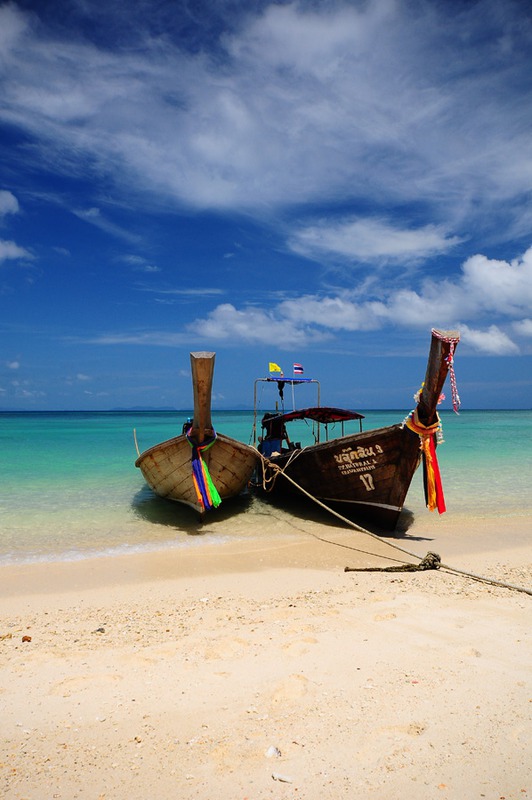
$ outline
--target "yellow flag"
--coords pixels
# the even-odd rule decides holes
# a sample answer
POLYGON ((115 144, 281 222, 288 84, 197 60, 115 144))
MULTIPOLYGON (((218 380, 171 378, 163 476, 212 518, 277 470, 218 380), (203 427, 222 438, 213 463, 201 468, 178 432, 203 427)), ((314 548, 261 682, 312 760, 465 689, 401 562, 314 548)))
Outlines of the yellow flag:
POLYGON ((273 362, 269 362, 269 372, 278 372, 282 373, 282 370, 280 366, 273 362))

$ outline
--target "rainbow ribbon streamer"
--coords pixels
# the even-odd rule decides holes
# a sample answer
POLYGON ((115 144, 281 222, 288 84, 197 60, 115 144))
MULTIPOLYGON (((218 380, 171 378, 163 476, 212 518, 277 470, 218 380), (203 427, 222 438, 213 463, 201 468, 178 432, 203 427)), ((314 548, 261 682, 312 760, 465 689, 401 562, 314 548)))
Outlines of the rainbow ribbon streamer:
POLYGON ((187 439, 192 449, 192 477, 198 501, 203 510, 210 510, 219 506, 222 501, 217 489, 212 479, 207 465, 202 454, 213 445, 216 439, 216 432, 212 438, 199 445, 191 439, 187 432, 187 439))
POLYGON ((435 424, 430 426, 424 426, 419 420, 416 408, 405 420, 406 426, 420 436, 420 447, 423 457, 423 473, 426 504, 430 511, 437 509, 440 514, 445 512, 446 508, 440 471, 436 454, 436 446, 435 441, 436 435, 441 426, 439 418, 435 424))

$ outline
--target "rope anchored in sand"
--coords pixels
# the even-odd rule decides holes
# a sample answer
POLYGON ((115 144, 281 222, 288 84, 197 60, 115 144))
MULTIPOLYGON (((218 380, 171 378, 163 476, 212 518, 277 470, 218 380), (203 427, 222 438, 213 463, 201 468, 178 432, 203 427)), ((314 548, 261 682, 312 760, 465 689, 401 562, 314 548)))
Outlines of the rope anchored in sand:
POLYGON ((439 569, 441 565, 441 559, 439 554, 429 551, 419 564, 405 564, 387 567, 377 567, 357 568, 346 566, 343 572, 409 572, 422 571, 434 569, 439 569))
MULTIPOLYGON (((433 562, 434 566, 424 566, 421 570, 438 569, 467 577, 478 581, 524 593, 532 596, 532 589, 511 584, 462 570, 440 562, 440 555, 433 553, 428 553, 424 558, 420 555, 387 541, 357 524, 335 511, 317 498, 308 492, 288 475, 285 471, 265 457, 261 455, 263 474, 265 476, 267 466, 276 473, 281 475, 303 494, 322 508, 355 530, 370 537, 420 561, 420 564, 433 562), (436 557, 439 561, 436 567, 436 557)), ((389 568, 371 568, 367 571, 399 571, 403 572, 420 571, 419 565, 408 565, 402 565, 399 569, 389 568)), ((338 546, 344 546, 318 536, 321 541, 338 546)), ((353 568, 346 567, 344 571, 360 571, 353 568)))

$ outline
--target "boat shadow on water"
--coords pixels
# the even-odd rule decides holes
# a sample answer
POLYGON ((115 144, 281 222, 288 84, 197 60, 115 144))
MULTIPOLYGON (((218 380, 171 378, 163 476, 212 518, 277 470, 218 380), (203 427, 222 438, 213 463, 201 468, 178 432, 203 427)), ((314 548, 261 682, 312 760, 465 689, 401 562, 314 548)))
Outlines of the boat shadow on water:
POLYGON ((432 542, 434 537, 417 535, 415 536, 409 533, 409 530, 415 522, 415 513, 404 507, 400 514, 395 530, 384 532, 381 534, 387 538, 404 540, 405 542, 424 541, 432 542))
MULTIPOLYGON (((224 502, 220 507, 209 512, 202 519, 195 510, 182 504, 158 496, 146 485, 135 494, 131 502, 132 511, 138 518, 155 525, 164 526, 191 536, 205 535, 207 523, 216 522, 222 523, 239 514, 245 514, 251 511, 253 516, 263 514, 268 516, 274 511, 301 521, 306 521, 326 527, 349 530, 349 526, 329 511, 317 505, 313 507, 305 499, 296 497, 284 498, 282 504, 272 497, 258 497, 249 492, 245 492, 224 502)), ((367 521, 360 520, 360 525, 371 533, 388 538, 401 540, 405 542, 422 541, 431 541, 431 537, 413 536, 408 532, 415 519, 414 513, 405 507, 401 513, 395 531, 385 530, 367 521)))
POLYGON ((169 527, 183 532, 189 535, 203 535, 205 531, 205 523, 215 521, 222 522, 232 517, 236 514, 245 512, 249 507, 251 499, 247 493, 225 501, 220 507, 211 511, 202 519, 198 513, 193 509, 180 503, 157 496, 148 486, 145 486, 135 494, 131 502, 133 513, 138 517, 153 524, 169 527))
MULTIPOLYGON (((261 495, 260 502, 265 506, 288 514, 300 520, 307 520, 313 523, 329 527, 350 529, 350 526, 325 508, 317 505, 312 506, 305 498, 299 498, 295 496, 283 497, 282 502, 277 500, 275 496, 267 496, 261 495)), ((432 537, 416 535, 410 535, 409 530, 415 522, 415 513, 404 507, 400 514, 395 530, 384 529, 368 520, 361 519, 357 524, 369 532, 384 538, 402 540, 406 543, 418 541, 432 541, 432 537)))

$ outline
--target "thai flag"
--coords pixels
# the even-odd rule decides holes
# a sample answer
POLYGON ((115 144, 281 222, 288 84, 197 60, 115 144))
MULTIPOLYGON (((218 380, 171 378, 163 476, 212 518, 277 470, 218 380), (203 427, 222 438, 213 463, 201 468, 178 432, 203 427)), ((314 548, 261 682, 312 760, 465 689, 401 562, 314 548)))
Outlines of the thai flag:
POLYGON ((293 373, 296 374, 302 375, 304 373, 303 366, 299 363, 294 363, 293 366, 293 373))

